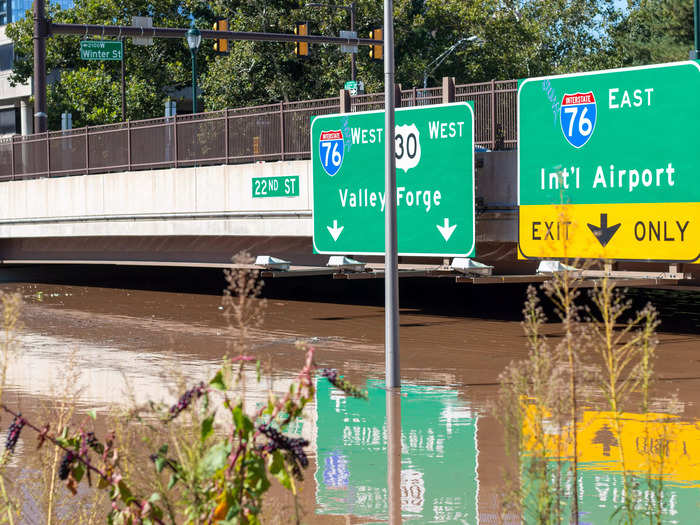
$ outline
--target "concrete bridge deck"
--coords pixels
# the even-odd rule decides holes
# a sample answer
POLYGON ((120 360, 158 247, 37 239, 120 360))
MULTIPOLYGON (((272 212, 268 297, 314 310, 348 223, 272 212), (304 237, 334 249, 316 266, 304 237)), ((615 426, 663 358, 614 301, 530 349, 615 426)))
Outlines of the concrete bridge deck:
MULTIPOLYGON (((222 267, 229 266, 231 255, 243 250, 255 255, 272 255, 291 261, 296 265, 325 266, 328 256, 313 254, 313 186, 311 160, 295 160, 247 164, 208 166, 42 178, 0 182, 0 263, 5 265, 58 263, 222 267), (292 197, 257 197, 253 195, 253 178, 298 176, 299 193, 292 197)), ((496 274, 534 275, 537 261, 517 261, 517 184, 516 151, 477 153, 476 186, 477 218, 476 222, 477 260, 493 266, 496 274)), ((443 265, 440 258, 401 258, 401 263, 443 265)), ((668 266, 639 263, 633 269, 657 272, 668 271, 668 266)), ((366 262, 380 262, 379 258, 364 257, 366 262)), ((691 271, 690 265, 677 271, 691 271)))

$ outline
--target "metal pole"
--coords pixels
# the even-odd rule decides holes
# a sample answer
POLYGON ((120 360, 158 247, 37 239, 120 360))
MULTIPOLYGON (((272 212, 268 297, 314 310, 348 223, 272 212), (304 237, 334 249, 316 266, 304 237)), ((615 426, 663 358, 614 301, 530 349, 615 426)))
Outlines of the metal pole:
POLYGON ((14 136, 10 138, 11 151, 10 149, 11 157, 11 172, 12 180, 15 180, 15 155, 14 151, 15 147, 15 138, 14 136))
POLYGON ((384 0, 384 72, 385 106, 385 192, 387 203, 385 211, 385 371, 387 388, 400 387, 399 338, 398 256, 397 237, 396 169, 395 164, 395 128, 394 109, 395 103, 393 9, 393 0, 384 0))
POLYGON ((388 475, 387 479, 388 491, 389 521, 389 525, 401 525, 402 521, 401 504, 401 448, 401 436, 402 432, 401 421, 401 394, 397 391, 388 390, 386 393, 386 413, 387 435, 387 467, 388 475))
POLYGON ((131 136, 130 121, 127 121, 127 166, 128 171, 131 171, 132 167, 131 148, 131 136))
POLYGON ((47 22, 45 14, 45 7, 44 0, 34 0, 33 13, 34 22, 33 35, 33 50, 34 54, 33 77, 33 87, 35 103, 34 126, 34 133, 42 133, 47 131, 47 114, 46 91, 47 78, 46 77, 46 50, 47 22))
MULTIPOLYGON (((356 5, 357 3, 353 2, 350 5, 350 31, 354 32, 355 30, 356 5)), ((354 81, 356 80, 356 53, 353 51, 351 54, 351 80, 354 81)), ((696 1, 700 1, 700 0, 696 0, 696 1)))
POLYGON ((197 102, 196 91, 197 87, 196 70, 196 54, 195 50, 191 50, 192 74, 192 96, 193 114, 197 113, 197 102))
POLYGON ((125 40, 122 36, 121 40, 122 46, 121 74, 121 102, 122 122, 126 121, 126 108, 125 85, 125 40))
POLYGON ((284 102, 281 101, 279 107, 280 131, 280 140, 281 160, 285 160, 285 138, 284 115, 284 102))
POLYGON ((695 0, 694 5, 694 52, 694 56, 692 58, 696 59, 700 59, 700 0, 695 0))

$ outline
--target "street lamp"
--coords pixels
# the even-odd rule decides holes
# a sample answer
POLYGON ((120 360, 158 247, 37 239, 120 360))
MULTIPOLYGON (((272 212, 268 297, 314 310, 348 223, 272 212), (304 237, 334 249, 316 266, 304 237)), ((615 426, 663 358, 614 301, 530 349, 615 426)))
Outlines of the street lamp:
POLYGON ((186 36, 188 46, 191 54, 192 70, 192 92, 193 114, 197 112, 197 100, 196 95, 197 85, 196 62, 196 53, 201 43, 202 36, 200 31, 196 28, 192 27, 187 31, 186 36))
MULTIPOLYGON (((343 9, 349 12, 350 16, 350 31, 355 33, 356 3, 353 1, 349 6, 341 5, 318 3, 306 3, 304 7, 322 7, 338 9, 343 9)), ((351 52, 351 80, 356 81, 356 52, 351 52)))
POLYGON ((423 78, 423 83, 424 97, 427 86, 427 80, 429 75, 442 64, 447 57, 451 54, 460 46, 465 43, 474 42, 481 43, 483 42, 476 34, 471 36, 462 38, 448 48, 425 67, 423 78))

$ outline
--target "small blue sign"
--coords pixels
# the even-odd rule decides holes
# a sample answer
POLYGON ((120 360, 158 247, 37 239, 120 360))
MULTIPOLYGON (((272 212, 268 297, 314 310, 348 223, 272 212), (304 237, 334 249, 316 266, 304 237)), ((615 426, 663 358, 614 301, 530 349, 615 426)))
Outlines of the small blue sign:
POLYGON ((331 131, 322 131, 320 136, 319 145, 319 153, 322 166, 325 172, 330 176, 334 176, 339 170, 342 164, 344 153, 344 144, 343 135, 341 130, 333 130, 331 131))
POLYGON ((562 132, 565 138, 570 144, 576 148, 580 148, 584 146, 591 137, 595 128, 597 111, 596 101, 592 92, 585 93, 565 94, 563 98, 560 110, 560 120, 562 132))

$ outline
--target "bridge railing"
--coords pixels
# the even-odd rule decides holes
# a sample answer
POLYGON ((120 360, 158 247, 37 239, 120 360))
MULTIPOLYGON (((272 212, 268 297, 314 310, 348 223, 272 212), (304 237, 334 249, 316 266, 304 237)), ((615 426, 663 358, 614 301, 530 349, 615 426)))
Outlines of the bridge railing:
MULTIPOLYGON (((199 114, 131 121, 23 136, 17 136, 0 140, 0 180, 8 180, 162 168, 302 159, 310 159, 310 118, 315 115, 334 114, 340 111, 340 98, 327 98, 239 108, 199 114)), ((475 143, 487 148, 509 149, 516 146, 516 99, 517 81, 493 81, 484 83, 456 85, 456 101, 473 101, 475 109, 475 143)), ((401 107, 410 107, 442 103, 442 87, 424 89, 416 88, 401 91, 401 107)), ((377 93, 354 96, 351 100, 351 112, 384 109, 384 94, 377 93)))

